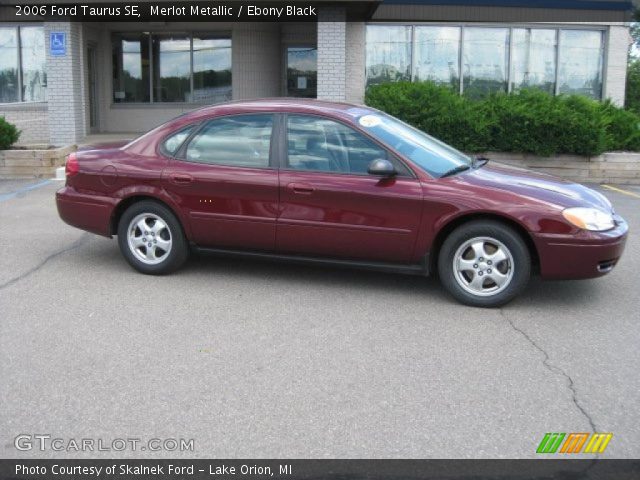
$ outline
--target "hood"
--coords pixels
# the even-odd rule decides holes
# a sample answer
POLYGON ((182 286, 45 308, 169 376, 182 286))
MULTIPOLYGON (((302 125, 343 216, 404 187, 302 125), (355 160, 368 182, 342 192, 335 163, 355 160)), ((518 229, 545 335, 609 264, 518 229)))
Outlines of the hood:
POLYGON ((612 205, 606 197, 598 192, 580 184, 549 175, 506 165, 491 163, 460 176, 468 183, 489 188, 495 190, 507 191, 522 196, 553 204, 563 208, 576 207, 592 207, 608 212, 612 212, 612 205))

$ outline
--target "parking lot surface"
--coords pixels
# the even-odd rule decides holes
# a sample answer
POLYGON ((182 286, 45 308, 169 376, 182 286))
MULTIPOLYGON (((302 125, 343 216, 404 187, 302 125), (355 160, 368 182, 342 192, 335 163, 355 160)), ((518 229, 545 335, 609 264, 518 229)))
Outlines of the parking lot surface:
POLYGON ((193 258, 185 269, 169 277, 147 277, 133 271, 120 256, 116 241, 87 234, 66 225, 57 217, 53 194, 60 184, 53 181, 33 188, 35 181, 0 182, 0 416, 1 454, 3 458, 166 457, 265 458, 439 458, 532 457, 545 432, 613 432, 613 438, 602 458, 640 458, 640 276, 640 188, 623 186, 621 191, 600 187, 630 224, 631 232, 624 256, 615 270, 603 279, 569 282, 543 282, 534 278, 524 295, 500 310, 466 308, 452 301, 434 279, 377 273, 208 257, 193 258), (110 446, 113 439, 194 439, 194 451, 90 451, 16 450, 13 439, 18 435, 47 434, 60 439, 102 439, 110 446))

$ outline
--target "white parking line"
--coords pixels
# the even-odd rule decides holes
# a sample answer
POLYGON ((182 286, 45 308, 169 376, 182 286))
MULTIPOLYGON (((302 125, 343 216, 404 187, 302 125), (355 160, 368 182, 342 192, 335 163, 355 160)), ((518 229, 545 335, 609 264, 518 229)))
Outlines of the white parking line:
POLYGON ((0 194, 0 203, 14 198, 26 192, 42 187, 52 182, 48 179, 34 184, 28 185, 17 190, 4 194, 0 194))

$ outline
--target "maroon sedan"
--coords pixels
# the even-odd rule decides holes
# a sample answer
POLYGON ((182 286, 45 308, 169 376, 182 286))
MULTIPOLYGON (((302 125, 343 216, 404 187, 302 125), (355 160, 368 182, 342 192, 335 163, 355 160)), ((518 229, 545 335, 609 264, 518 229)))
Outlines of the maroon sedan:
POLYGON ((628 227, 604 196, 581 185, 519 169, 487 164, 487 159, 472 158, 386 114, 363 106, 315 101, 274 99, 229 103, 200 109, 176 118, 126 145, 112 145, 72 154, 68 159, 66 186, 57 193, 58 213, 67 224, 108 237, 116 234, 122 254, 135 269, 145 274, 164 274, 178 269, 186 260, 191 250, 369 268, 427 275, 436 271, 447 290, 460 301, 473 306, 500 306, 521 293, 534 269, 545 279, 581 279, 601 276, 611 271, 623 253, 628 227))

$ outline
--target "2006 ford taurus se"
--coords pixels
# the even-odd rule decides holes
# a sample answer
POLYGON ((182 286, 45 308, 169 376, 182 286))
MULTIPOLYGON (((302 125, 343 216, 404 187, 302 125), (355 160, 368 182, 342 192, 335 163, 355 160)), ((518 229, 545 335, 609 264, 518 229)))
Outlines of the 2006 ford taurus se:
POLYGON ((546 279, 581 279, 601 276, 613 270, 623 251, 629 227, 603 195, 581 185, 514 168, 489 164, 486 159, 472 158, 382 112, 360 106, 328 102, 273 99, 222 104, 193 111, 163 125, 125 145, 111 145, 70 154, 66 164, 67 184, 57 194, 58 213, 67 224, 109 237, 116 234, 122 254, 135 269, 145 274, 165 274, 182 266, 191 250, 362 267, 421 274, 437 273, 449 293, 465 304, 488 307, 506 304, 524 289, 533 270, 546 279))

